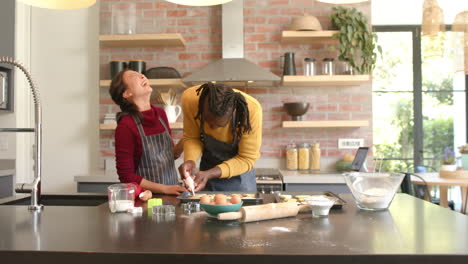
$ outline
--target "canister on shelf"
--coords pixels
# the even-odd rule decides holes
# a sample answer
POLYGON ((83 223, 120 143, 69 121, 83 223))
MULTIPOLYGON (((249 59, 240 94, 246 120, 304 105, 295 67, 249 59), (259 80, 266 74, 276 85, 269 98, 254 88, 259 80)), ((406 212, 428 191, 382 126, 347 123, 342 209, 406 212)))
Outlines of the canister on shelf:
POLYGON ((339 61, 337 66, 338 70, 337 69, 338 74, 345 75, 353 75, 354 73, 354 71, 352 67, 349 62, 349 60, 342 60, 344 61, 339 61))
POLYGON ((309 170, 310 168, 310 145, 307 143, 303 143, 299 145, 298 152, 298 158, 299 156, 298 165, 298 169, 301 170, 309 170))
POLYGON ((304 61, 303 65, 304 73, 305 76, 311 76, 316 75, 315 72, 315 59, 313 58, 305 58, 304 61))
POLYGON ((333 75, 334 73, 334 59, 332 58, 324 58, 322 63, 322 75, 333 75))
POLYGON ((320 145, 319 143, 314 143, 311 149, 311 170, 316 171, 320 171, 320 160, 321 156, 320 145))
POLYGON ((286 146, 286 166, 288 170, 297 170, 298 168, 298 152, 297 145, 294 143, 292 142, 286 146))

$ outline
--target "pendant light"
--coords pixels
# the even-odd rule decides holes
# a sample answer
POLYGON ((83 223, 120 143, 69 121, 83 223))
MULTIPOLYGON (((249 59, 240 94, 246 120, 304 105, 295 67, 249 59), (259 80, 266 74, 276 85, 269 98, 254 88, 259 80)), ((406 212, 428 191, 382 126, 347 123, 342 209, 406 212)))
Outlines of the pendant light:
POLYGON ((25 4, 37 7, 51 9, 78 9, 90 7, 96 3, 96 0, 18 0, 21 2, 25 3, 25 4))
POLYGON ((210 6, 223 4, 229 2, 233 0, 165 0, 165 1, 177 4, 189 6, 210 6))
POLYGON ((366 2, 369 0, 316 0, 319 2, 331 4, 352 4, 366 2))
POLYGON ((456 43, 458 48, 454 49, 463 53, 458 56, 454 56, 457 60, 457 71, 464 71, 466 76, 468 73, 468 11, 464 11, 457 14, 453 23, 452 27, 452 31, 454 31, 458 36, 456 43))
POLYGON ((445 31, 444 17, 443 10, 439 6, 437 0, 425 0, 423 6, 423 15, 421 27, 421 32, 423 36, 434 36, 441 32, 445 31))

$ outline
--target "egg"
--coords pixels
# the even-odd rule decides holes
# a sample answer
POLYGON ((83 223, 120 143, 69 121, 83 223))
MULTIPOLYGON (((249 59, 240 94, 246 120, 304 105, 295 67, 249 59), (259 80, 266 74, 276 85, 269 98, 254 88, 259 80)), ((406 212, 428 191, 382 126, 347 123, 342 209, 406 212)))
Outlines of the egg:
POLYGON ((222 194, 216 194, 214 197, 214 201, 216 205, 223 205, 227 203, 227 199, 226 195, 222 194))
POLYGON ((240 196, 233 196, 235 195, 231 196, 231 198, 230 202, 233 204, 237 204, 241 202, 242 201, 240 196))
POLYGON ((211 198, 209 196, 205 195, 204 195, 200 197, 200 203, 205 204, 210 204, 211 202, 211 198))

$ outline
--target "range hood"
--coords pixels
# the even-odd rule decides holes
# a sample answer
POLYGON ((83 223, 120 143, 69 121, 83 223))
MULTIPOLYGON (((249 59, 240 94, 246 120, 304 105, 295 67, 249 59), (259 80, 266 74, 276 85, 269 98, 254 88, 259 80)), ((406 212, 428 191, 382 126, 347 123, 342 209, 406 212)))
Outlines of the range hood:
POLYGON ((184 82, 207 82, 211 81, 218 82, 259 82, 268 81, 266 82, 280 81, 281 78, 267 70, 260 67, 244 58, 244 31, 243 0, 235 0, 222 5, 222 59, 219 60, 199 70, 194 72, 183 79, 184 82))

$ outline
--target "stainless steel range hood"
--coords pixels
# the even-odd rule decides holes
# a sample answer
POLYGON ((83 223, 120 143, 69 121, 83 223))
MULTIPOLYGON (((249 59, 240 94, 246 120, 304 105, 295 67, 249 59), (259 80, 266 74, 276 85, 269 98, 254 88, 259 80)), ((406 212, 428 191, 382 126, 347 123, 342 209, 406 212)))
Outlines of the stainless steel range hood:
POLYGON ((223 82, 248 82, 269 81, 267 82, 279 81, 281 78, 267 70, 260 67, 244 58, 244 27, 243 4, 243 0, 235 0, 222 5, 222 59, 219 60, 189 75, 182 80, 185 82, 206 82, 210 81, 223 82))

